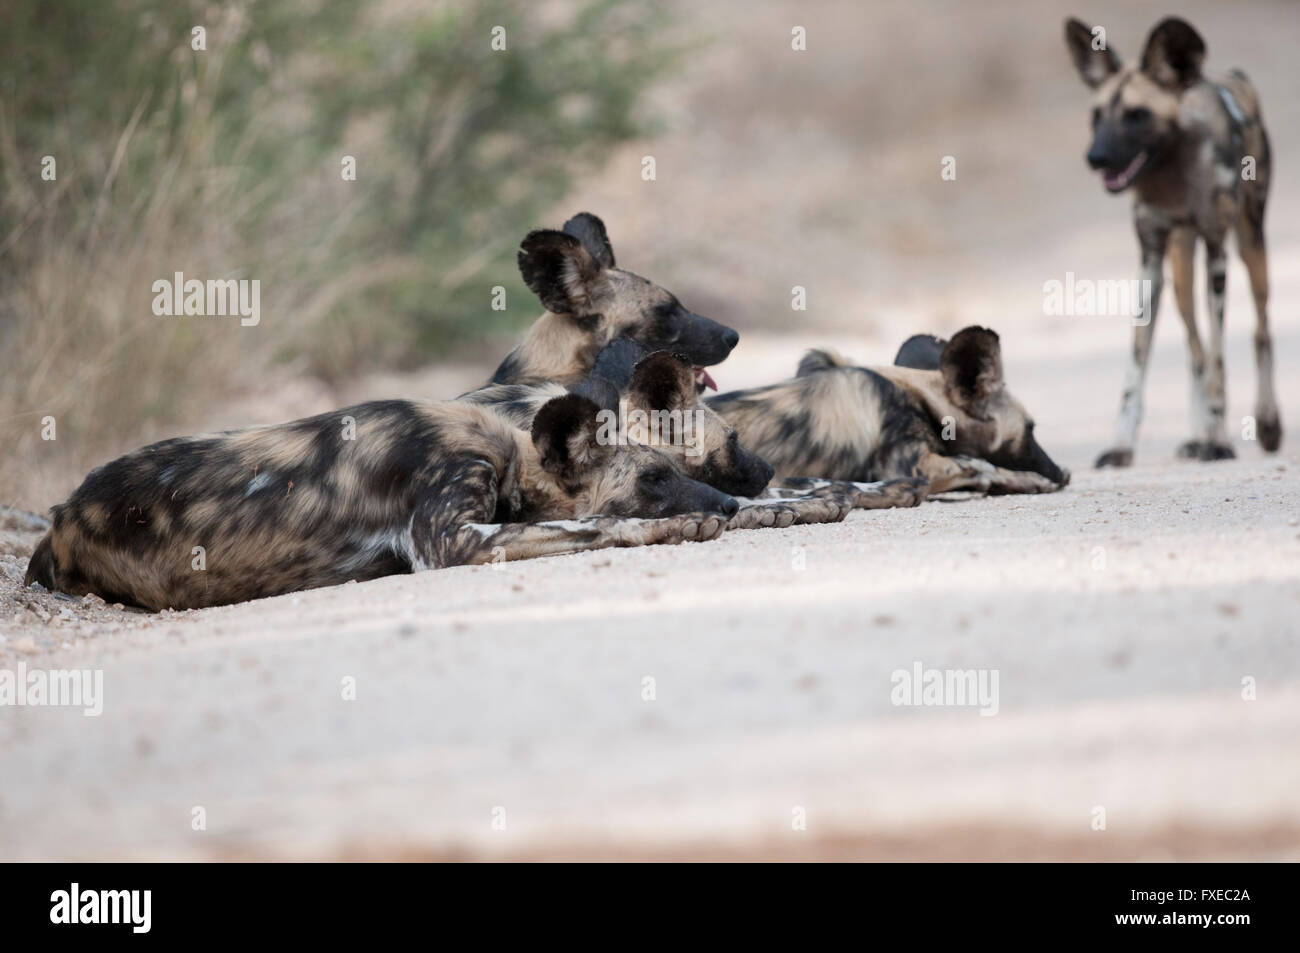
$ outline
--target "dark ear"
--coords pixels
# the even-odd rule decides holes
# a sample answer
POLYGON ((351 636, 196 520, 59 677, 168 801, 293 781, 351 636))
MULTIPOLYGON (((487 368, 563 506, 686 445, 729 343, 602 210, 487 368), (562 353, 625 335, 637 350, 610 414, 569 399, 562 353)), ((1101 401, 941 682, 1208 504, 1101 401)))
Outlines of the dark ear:
POLYGON ((973 326, 959 331, 943 350, 940 361, 946 393, 951 400, 972 416, 979 418, 987 416, 988 402, 1003 388, 1003 379, 999 338, 995 332, 981 327, 973 326))
POLYGON ((1120 60, 1107 43, 1105 49, 1094 49, 1094 40, 1092 29, 1076 18, 1068 18, 1065 24, 1065 40, 1072 59, 1084 83, 1091 88, 1095 88, 1120 69, 1120 60))
POLYGON ((1162 87, 1177 91, 1185 88, 1200 79, 1206 49, 1203 39, 1189 23, 1177 17, 1169 17, 1157 24, 1150 33, 1141 60, 1141 70, 1162 87))
POLYGON ((941 356, 948 342, 930 334, 917 334, 906 340, 900 348, 893 363, 898 366, 926 370, 936 370, 940 368, 941 356))
POLYGON ((582 212, 569 219, 563 226, 563 231, 579 239, 584 248, 605 268, 615 268, 615 256, 603 221, 592 213, 582 212))
POLYGON ((545 308, 553 313, 580 316, 601 312, 609 291, 604 268, 576 236, 553 230, 534 230, 523 240, 517 258, 521 274, 525 283, 538 297, 545 308))
POLYGON ((683 410, 694 405, 697 391, 692 366, 679 356, 661 350, 645 358, 635 368, 628 386, 629 404, 637 409, 666 411, 683 410))
POLYGON ((587 398, 597 405, 602 410, 610 410, 617 413, 621 395, 620 389, 614 382, 593 372, 569 388, 571 393, 587 398))
POLYGON ((563 480, 570 481, 607 460, 612 448, 597 441, 599 406, 580 394, 571 393, 551 399, 540 408, 534 419, 531 432, 532 440, 539 453, 543 468, 563 480))
POLYGON ((628 387, 634 368, 648 353, 646 347, 634 339, 623 337, 610 340, 598 354, 591 372, 591 376, 604 378, 612 383, 621 391, 628 387))

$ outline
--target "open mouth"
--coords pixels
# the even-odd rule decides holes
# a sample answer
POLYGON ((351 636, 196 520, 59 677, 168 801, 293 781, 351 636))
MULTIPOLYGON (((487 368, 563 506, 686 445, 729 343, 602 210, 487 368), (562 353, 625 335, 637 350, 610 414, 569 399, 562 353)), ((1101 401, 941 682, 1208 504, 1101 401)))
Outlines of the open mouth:
POLYGON ((717 391, 717 384, 705 368, 697 366, 693 368, 695 382, 698 390, 702 391, 706 389, 710 389, 717 391))
POLYGON ((1144 150, 1138 153, 1123 170, 1115 171, 1108 170, 1103 172, 1103 183, 1109 192, 1120 192, 1131 184, 1145 165, 1148 159, 1148 152, 1144 150))

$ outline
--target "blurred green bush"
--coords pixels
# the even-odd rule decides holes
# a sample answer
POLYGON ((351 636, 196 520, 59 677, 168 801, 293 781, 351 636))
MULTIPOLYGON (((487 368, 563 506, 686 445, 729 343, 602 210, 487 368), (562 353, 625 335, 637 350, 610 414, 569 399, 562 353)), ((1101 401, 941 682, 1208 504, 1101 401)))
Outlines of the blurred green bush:
POLYGON ((369 366, 418 363, 459 342, 513 330, 541 311, 519 279, 513 259, 520 238, 618 143, 645 133, 641 96, 676 57, 661 3, 593 0, 548 3, 529 0, 244 2, 10 0, 0 5, 0 401, 0 439, 27 449, 41 415, 58 415, 65 434, 88 446, 129 433, 143 421, 162 427, 281 360, 333 379, 369 366), (178 271, 203 279, 247 278, 261 281, 261 325, 246 329, 232 319, 155 317, 151 282, 178 271), (507 288, 505 312, 489 307, 495 284, 507 288), (356 181, 341 177, 344 155, 356 157, 356 181), (55 181, 40 177, 45 155, 58 163, 55 181), (206 51, 191 49, 193 27, 206 30, 206 51), (492 50, 493 28, 504 27, 506 51, 492 50))

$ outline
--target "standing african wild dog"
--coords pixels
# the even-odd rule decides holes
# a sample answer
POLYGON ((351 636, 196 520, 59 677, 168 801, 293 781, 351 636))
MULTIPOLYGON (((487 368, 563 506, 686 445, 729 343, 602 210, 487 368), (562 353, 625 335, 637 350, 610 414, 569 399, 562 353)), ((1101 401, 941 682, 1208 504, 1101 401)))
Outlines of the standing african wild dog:
POLYGON ((599 352, 611 340, 621 337, 634 339, 649 350, 672 350, 694 365, 699 384, 713 384, 704 367, 724 360, 740 339, 736 331, 688 310, 670 292, 633 273, 616 267, 614 253, 602 220, 585 211, 568 220, 561 231, 545 229, 532 231, 524 239, 516 258, 524 281, 548 311, 530 327, 525 340, 505 358, 490 380, 491 385, 536 381, 575 383, 590 371, 599 352))
POLYGON ((1111 194, 1134 188, 1133 215, 1141 252, 1141 276, 1150 283, 1149 314, 1137 322, 1113 447, 1098 457, 1097 466, 1129 466, 1142 413, 1142 391, 1159 302, 1164 256, 1169 254, 1176 298, 1186 329, 1190 353, 1192 438, 1180 448, 1180 455, 1208 461, 1233 457, 1225 429, 1226 400, 1223 343, 1226 233, 1234 229, 1252 287, 1257 321, 1254 342, 1258 379, 1255 413, 1258 440, 1270 453, 1280 446, 1282 431, 1274 390, 1272 347, 1267 318, 1268 278, 1263 223, 1272 162, 1256 91, 1242 72, 1234 70, 1220 80, 1202 75, 1206 44, 1186 21, 1170 17, 1153 27, 1138 66, 1123 66, 1113 49, 1095 49, 1091 30, 1075 18, 1066 21, 1066 42, 1083 82, 1096 91, 1092 113, 1093 139, 1087 154, 1088 165, 1103 172, 1103 184, 1111 194), (1209 327, 1204 346, 1194 316, 1193 263, 1197 236, 1205 242, 1207 257, 1209 327))
POLYGON ((203 607, 416 570, 600 548, 714 538, 737 509, 736 500, 680 474, 668 459, 652 448, 606 446, 597 440, 597 405, 575 393, 545 403, 527 434, 488 409, 455 402, 380 401, 275 426, 169 440, 143 448, 94 470, 66 503, 54 506, 53 527, 36 547, 25 581, 75 595, 93 592, 104 598, 153 609, 203 607))
POLYGON ((1036 442, 1033 423, 1025 409, 1005 388, 998 335, 987 329, 968 326, 947 342, 927 335, 915 335, 901 347, 894 367, 855 367, 828 351, 811 351, 803 359, 794 378, 781 383, 709 397, 706 402, 738 430, 741 441, 775 466, 777 483, 789 484, 798 477, 844 481, 874 481, 907 478, 927 480, 929 493, 972 489, 994 493, 1053 492, 1068 483, 1069 473, 1056 465, 1036 442))

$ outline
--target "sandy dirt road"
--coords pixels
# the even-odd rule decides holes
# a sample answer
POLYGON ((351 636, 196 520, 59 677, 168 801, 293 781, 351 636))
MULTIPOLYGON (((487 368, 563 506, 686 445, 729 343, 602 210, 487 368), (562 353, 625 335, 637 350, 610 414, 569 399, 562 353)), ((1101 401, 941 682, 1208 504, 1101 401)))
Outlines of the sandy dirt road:
MULTIPOLYGON (((716 543, 601 552, 379 580, 201 612, 144 615, 17 592, 14 578, 32 534, 7 534, 0 666, 103 669, 104 714, 38 707, 0 709, 0 858, 458 857, 1295 858, 1300 855, 1300 636, 1300 453, 1268 458, 1244 443, 1237 461, 1202 466, 1170 460, 1184 417, 1172 383, 1181 379, 1181 342, 1166 334, 1155 358, 1151 419, 1139 467, 1101 474, 1086 467, 1110 422, 1082 390, 1109 394, 1117 371, 1107 334, 1093 348, 1052 360, 1047 340, 1007 346, 1008 380, 1039 418, 1043 443, 1076 474, 1059 495, 929 502, 915 509, 852 514, 843 524, 727 534, 716 543), (891 674, 923 667, 998 671, 998 713, 892 705, 891 674), (342 700, 344 678, 355 678, 356 700, 342 700), (192 830, 194 808, 204 808, 207 830, 192 830), (1106 831, 1092 830, 1095 808, 1105 808, 1106 831), (1255 701, 1243 700, 1243 678, 1255 680, 1255 701)), ((735 365, 762 374, 797 342, 752 338, 735 365)), ((1233 379, 1248 380, 1246 332, 1233 338, 1233 379)), ((1300 421, 1300 386, 1283 380, 1284 414, 1300 421)))

